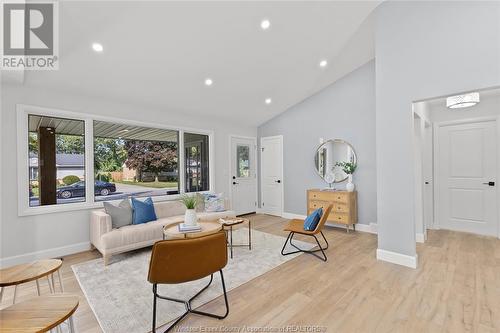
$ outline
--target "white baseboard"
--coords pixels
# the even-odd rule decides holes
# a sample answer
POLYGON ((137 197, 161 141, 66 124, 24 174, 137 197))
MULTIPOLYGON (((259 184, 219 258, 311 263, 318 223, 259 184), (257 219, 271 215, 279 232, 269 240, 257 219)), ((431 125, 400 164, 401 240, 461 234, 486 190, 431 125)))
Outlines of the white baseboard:
POLYGON ((304 215, 296 214, 293 213, 283 212, 282 217, 288 219, 304 219, 308 216, 304 215))
POLYGON ((421 243, 425 243, 425 237, 423 233, 416 233, 416 242, 421 243))
MULTIPOLYGON (((377 233, 377 224, 375 223, 365 224, 357 223, 355 227, 356 227, 356 231, 365 232, 375 234, 377 233)), ((304 219, 308 216, 304 215, 296 214, 293 213, 283 212, 282 217, 288 219, 304 219)), ((326 225, 336 227, 345 228, 345 226, 346 225, 327 222, 326 225)))
POLYGON ((43 250, 10 257, 2 258, 0 260, 0 268, 7 267, 19 264, 26 263, 41 259, 56 258, 72 254, 86 251, 90 250, 90 242, 84 242, 61 247, 43 250))
POLYGON ((376 256, 378 261, 380 260, 400 265, 416 269, 418 261, 418 255, 410 256, 394 252, 381 249, 377 249, 376 256))

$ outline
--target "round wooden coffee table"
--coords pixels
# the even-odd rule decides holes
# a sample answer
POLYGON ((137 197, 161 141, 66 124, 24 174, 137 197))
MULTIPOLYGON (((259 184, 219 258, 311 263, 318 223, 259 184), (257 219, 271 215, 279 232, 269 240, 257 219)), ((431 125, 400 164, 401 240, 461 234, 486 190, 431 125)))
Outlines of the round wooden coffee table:
POLYGON ((14 297, 13 301, 15 303, 17 291, 17 286, 24 283, 32 281, 36 281, 38 295, 40 295, 39 279, 47 276, 47 279, 51 293, 55 293, 55 285, 53 273, 57 272, 61 290, 62 292, 64 291, 60 271, 62 264, 62 260, 58 259, 47 259, 45 260, 40 260, 27 264, 22 264, 6 268, 0 270, 0 303, 2 299, 4 288, 8 286, 15 286, 14 297))
POLYGON ((191 238, 196 238, 208 235, 213 234, 221 230, 222 230, 222 226, 219 222, 215 221, 199 221, 198 223, 201 227, 201 231, 191 232, 185 232, 179 231, 178 226, 181 222, 176 223, 168 225, 163 228, 163 234, 164 239, 168 239, 191 238))
POLYGON ((21 302, 0 310, 0 332, 46 332, 58 326, 65 321, 69 319, 68 323, 70 332, 74 332, 74 325, 72 317, 79 304, 79 299, 77 296, 64 294, 51 295, 36 297, 27 301, 21 302))

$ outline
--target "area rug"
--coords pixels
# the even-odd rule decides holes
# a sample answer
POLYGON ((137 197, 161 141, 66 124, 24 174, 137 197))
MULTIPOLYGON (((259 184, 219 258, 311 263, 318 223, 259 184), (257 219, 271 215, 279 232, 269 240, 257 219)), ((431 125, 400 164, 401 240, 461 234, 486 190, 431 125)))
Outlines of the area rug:
MULTIPOLYGON (((151 331, 152 311, 152 285, 147 281, 147 277, 151 248, 142 250, 120 255, 113 256, 112 261, 108 266, 104 267, 102 258, 75 265, 71 267, 104 333, 145 333, 151 331)), ((252 250, 242 247, 234 248, 234 259, 229 259, 227 265, 223 270, 227 291, 233 289, 269 271, 299 255, 282 256, 280 252, 286 238, 254 230, 252 230, 252 250)), ((183 284, 159 286, 159 294, 181 299, 188 299, 209 282, 209 278, 183 284)), ((163 325, 179 317, 184 311, 184 305, 158 300, 158 307, 157 326, 163 325)), ((219 274, 214 274, 214 280, 210 287, 193 302, 193 307, 198 307, 222 295, 221 283, 219 274)), ((233 237, 235 245, 247 242, 248 229, 242 228, 234 231, 233 237)), ((307 250, 313 248, 314 244, 297 241, 293 242, 307 250)))

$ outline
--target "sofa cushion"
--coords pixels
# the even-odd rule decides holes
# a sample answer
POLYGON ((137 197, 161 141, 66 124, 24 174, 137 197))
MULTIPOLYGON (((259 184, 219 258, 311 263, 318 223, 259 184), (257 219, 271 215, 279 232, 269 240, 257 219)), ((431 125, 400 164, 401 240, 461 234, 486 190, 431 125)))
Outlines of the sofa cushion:
POLYGON ((143 201, 133 198, 131 200, 132 205, 133 209, 133 217, 132 224, 140 224, 149 222, 157 220, 157 216, 156 216, 154 204, 151 198, 149 197, 143 201))
POLYGON ((119 228, 128 225, 132 225, 132 212, 133 214, 132 208, 128 199, 123 199, 117 206, 109 202, 103 202, 104 207, 107 214, 111 216, 112 228, 119 228))
POLYGON ((163 218, 173 216, 183 215, 184 214, 186 209, 184 205, 180 201, 176 200, 171 201, 155 202, 155 210, 158 218, 163 218))
POLYGON ((168 218, 163 218, 152 222, 125 226, 118 229, 114 229, 103 235, 101 239, 104 249, 113 249, 144 242, 161 240, 163 237, 163 226, 174 222, 168 218))

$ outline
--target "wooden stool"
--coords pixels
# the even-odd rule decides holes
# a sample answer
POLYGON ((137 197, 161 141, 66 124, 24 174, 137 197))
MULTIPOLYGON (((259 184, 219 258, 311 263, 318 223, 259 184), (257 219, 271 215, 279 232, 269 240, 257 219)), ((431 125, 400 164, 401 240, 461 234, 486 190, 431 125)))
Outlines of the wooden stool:
POLYGON ((20 302, 4 309, 0 310, 0 332, 14 332, 18 333, 41 332, 47 332, 69 319, 68 323, 70 332, 75 332, 74 325, 72 317, 79 304, 79 300, 77 296, 66 294, 55 294, 53 295, 39 296, 27 301, 20 302))
POLYGON ((47 277, 50 292, 55 294, 55 283, 53 274, 57 271, 61 293, 64 289, 60 271, 62 264, 62 260, 58 259, 48 259, 46 260, 41 260, 27 264, 22 264, 6 268, 0 270, 0 304, 2 300, 5 287, 10 286, 15 286, 14 292, 13 303, 16 301, 17 289, 18 285, 32 281, 36 281, 38 295, 40 296, 40 291, 39 278, 47 277))

